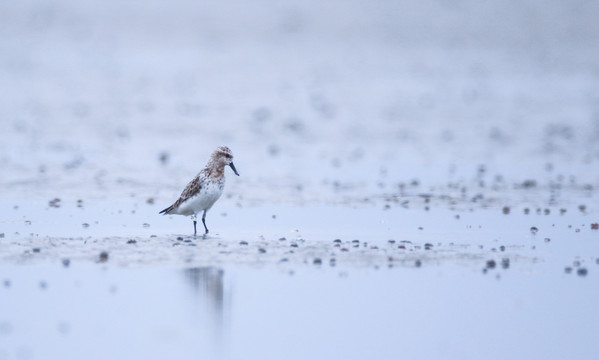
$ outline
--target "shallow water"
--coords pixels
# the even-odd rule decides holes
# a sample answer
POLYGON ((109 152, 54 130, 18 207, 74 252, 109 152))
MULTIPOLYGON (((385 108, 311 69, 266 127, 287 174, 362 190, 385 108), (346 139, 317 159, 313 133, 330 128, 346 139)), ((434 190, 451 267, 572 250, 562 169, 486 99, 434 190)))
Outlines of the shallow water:
POLYGON ((20 1, 0 3, 0 290, 0 359, 159 358, 287 359, 292 358, 493 358, 592 359, 599 349, 594 338, 599 329, 596 308, 599 249, 599 111, 599 25, 597 4, 529 0, 476 3, 329 1, 253 2, 227 1, 211 4, 181 0, 172 3, 89 1, 84 3, 20 1), (229 173, 225 193, 208 214, 209 237, 193 237, 190 219, 157 214, 173 202, 219 144, 232 148, 240 178, 229 173))

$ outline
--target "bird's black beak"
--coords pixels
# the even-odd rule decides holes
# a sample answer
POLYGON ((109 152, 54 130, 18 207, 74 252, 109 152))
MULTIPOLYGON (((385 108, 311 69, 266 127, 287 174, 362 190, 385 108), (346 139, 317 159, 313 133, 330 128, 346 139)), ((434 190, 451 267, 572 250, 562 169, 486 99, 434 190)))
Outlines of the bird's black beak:
POLYGON ((229 165, 237 176, 239 176, 239 174, 236 169, 232 161, 229 165))

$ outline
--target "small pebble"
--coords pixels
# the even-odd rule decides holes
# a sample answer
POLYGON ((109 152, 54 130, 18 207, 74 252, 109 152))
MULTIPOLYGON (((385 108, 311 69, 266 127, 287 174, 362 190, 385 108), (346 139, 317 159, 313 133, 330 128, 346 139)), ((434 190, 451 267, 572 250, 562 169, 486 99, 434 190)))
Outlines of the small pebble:
POLYGON ((70 265, 70 259, 66 258, 62 260, 62 265, 65 267, 69 267, 70 265))
POLYGON ((538 232, 538 228, 534 226, 530 228, 530 230, 532 234, 536 234, 538 232))
POLYGON ((248 245, 248 242, 246 241, 240 241, 240 243, 238 244, 243 245, 248 245))
POLYGON ((506 215, 510 213, 510 207, 506 206, 504 206, 502 210, 503 214, 507 214, 506 215))
POLYGON ((108 252, 104 251, 102 251, 99 255, 98 261, 101 262, 106 262, 108 259, 108 252))
POLYGON ((136 240, 132 239, 131 239, 127 241, 127 244, 136 244, 136 240))
POLYGON ((316 265, 320 265, 322 264, 322 260, 320 258, 316 258, 313 260, 313 264, 316 265))
POLYGON ((259 248, 258 251, 260 253, 266 253, 267 252, 266 249, 263 248, 259 248))
POLYGON ((599 223, 595 223, 591 224, 591 229, 594 230, 599 230, 599 223))
POLYGON ((488 269, 492 269, 496 267, 496 264, 495 260, 489 260, 486 262, 486 266, 488 269))
POLYGON ((284 241, 288 240, 284 237, 279 238, 279 241, 284 241))
POLYGON ((332 242, 336 243, 340 243, 343 242, 339 239, 336 239, 332 242))
POLYGON ((547 243, 551 241, 551 239, 549 238, 544 238, 544 241, 547 243))
POLYGON ((145 228, 151 227, 150 226, 150 224, 148 223, 143 223, 142 227, 143 226, 145 228))
POLYGON ((564 273, 570 274, 572 271, 573 270, 572 267, 565 267, 564 271, 566 272, 564 273))
POLYGON ((90 225, 87 223, 83 223, 82 226, 84 228, 88 228, 90 225))
POLYGON ((395 240, 391 239, 387 241, 389 242, 387 243, 394 244, 395 242, 395 240))
POLYGON ((181 237, 177 237, 177 239, 175 240, 181 241, 184 239, 181 237))
POLYGON ((421 267, 422 263, 421 260, 416 260, 414 264, 416 268, 417 267, 421 267))
POLYGON ((502 268, 504 269, 508 269, 510 265, 510 259, 508 258, 503 258, 502 261, 502 268))
POLYGON ((289 246, 296 248, 299 246, 295 243, 293 243, 289 246))
POLYGON ((433 246, 434 245, 430 243, 426 243, 424 246, 425 250, 431 250, 433 246))
POLYGON ((586 268, 580 268, 577 270, 577 274, 580 276, 585 276, 589 273, 588 272, 586 268))
POLYGON ((500 251, 503 251, 501 252, 505 251, 505 247, 506 246, 502 245, 499 247, 500 251))
POLYGON ((34 248, 31 250, 35 253, 40 253, 41 249, 39 248, 34 248))

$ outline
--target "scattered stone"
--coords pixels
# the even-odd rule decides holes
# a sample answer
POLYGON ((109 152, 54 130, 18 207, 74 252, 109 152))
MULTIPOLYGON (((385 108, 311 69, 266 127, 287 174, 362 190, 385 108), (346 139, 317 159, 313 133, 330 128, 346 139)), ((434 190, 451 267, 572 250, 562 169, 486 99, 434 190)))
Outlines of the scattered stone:
POLYGON ((78 199, 77 202, 77 206, 78 208, 82 208, 83 206, 83 201, 82 199, 78 199))
POLYGON ((505 247, 506 246, 502 245, 499 247, 500 251, 503 251, 501 252, 505 251, 505 247))
POLYGON ((49 201, 49 205, 50 207, 59 208, 61 200, 59 198, 55 198, 49 201))
POLYGON ((564 270, 566 274, 570 274, 572 271, 573 270, 572 267, 568 267, 570 266, 566 267, 565 268, 564 270))
POLYGON ((299 244, 293 243, 289 246, 296 248, 299 246, 297 245, 299 244))
POLYGON ((246 241, 239 241, 241 242, 238 244, 243 245, 245 246, 248 245, 248 242, 246 241))
POLYGON ((4 238, 5 236, 5 234, 4 233, 0 233, 0 238, 4 238))
POLYGON ((420 261, 419 259, 415 261, 414 266, 417 267, 421 267, 422 264, 421 259, 420 261))
POLYGON ((399 245, 398 248, 399 249, 405 250, 406 249, 405 245, 399 245))
POLYGON ((259 248, 258 251, 259 253, 263 253, 262 254, 267 252, 266 249, 262 248, 259 248))
POLYGON ((495 260, 489 260, 486 262, 486 266, 488 269, 492 269, 496 267, 496 264, 495 260))
POLYGON ((352 243, 358 243, 361 241, 357 240, 352 240, 352 243))
POLYGON ((506 206, 504 206, 502 210, 503 214, 507 214, 506 215, 510 213, 510 207, 506 206))
POLYGON ((276 219, 277 216, 273 214, 272 217, 272 219, 276 219))
POLYGON ((433 244, 429 243, 426 243, 424 246, 425 250, 431 250, 433 248, 433 244))
POLYGON ((82 226, 84 228, 89 228, 90 225, 87 223, 83 223, 82 226))
POLYGON ((152 205, 154 204, 155 200, 153 197, 151 197, 147 199, 146 202, 147 204, 152 205))
POLYGON ((344 252, 348 252, 349 250, 346 248, 341 248, 340 251, 344 252))
POLYGON ((133 239, 131 239, 127 241, 127 244, 136 244, 137 241, 133 239))
POLYGON ((281 241, 286 241, 287 240, 286 237, 282 237, 277 240, 281 241))
POLYGON ((588 272, 586 268, 580 268, 577 270, 577 274, 580 276, 585 276, 589 273, 588 272))
POLYGON ((61 259, 63 260, 61 261, 63 266, 65 267, 69 267, 70 265, 70 259, 66 258, 65 259, 61 259))
POLYGON ((560 215, 562 215, 566 213, 568 211, 564 208, 561 208, 560 211, 560 215))
POLYGON ((547 243, 551 241, 551 239, 546 237, 545 239, 544 237, 544 241, 547 243))
POLYGON ((530 228, 530 230, 532 234, 536 234, 538 232, 538 228, 534 226, 530 228))
POLYGON ((177 239, 175 240, 181 241, 184 239, 181 237, 177 237, 177 239))
POLYGON ((501 264, 503 269, 508 269, 510 265, 510 259, 508 258, 503 258, 501 264))
POLYGON ((98 262, 100 262, 102 263, 107 261, 109 256, 108 252, 104 251, 102 251, 99 255, 98 262))
POLYGON ((279 261, 282 262, 287 262, 290 260, 287 258, 283 258, 279 261))
POLYGON ((591 229, 594 230, 599 230, 599 223, 592 223, 591 225, 591 229))
POLYGON ((339 239, 336 239, 332 242, 336 243, 340 243, 343 242, 339 239))
POLYGON ((395 242, 395 240, 391 239, 387 241, 389 242, 387 243, 394 244, 395 242))
POLYGON ((322 263, 322 262, 321 258, 316 258, 313 260, 313 264, 316 265, 321 265, 322 263))
POLYGON ((148 223, 143 223, 142 227, 143 226, 145 228, 151 227, 150 226, 150 224, 148 223))
POLYGON ((47 288, 47 284, 46 282, 42 280, 43 281, 40 281, 39 285, 42 290, 45 290, 47 288))
POLYGON ((527 188, 536 187, 537 183, 536 180, 525 180, 521 185, 522 187, 527 188))

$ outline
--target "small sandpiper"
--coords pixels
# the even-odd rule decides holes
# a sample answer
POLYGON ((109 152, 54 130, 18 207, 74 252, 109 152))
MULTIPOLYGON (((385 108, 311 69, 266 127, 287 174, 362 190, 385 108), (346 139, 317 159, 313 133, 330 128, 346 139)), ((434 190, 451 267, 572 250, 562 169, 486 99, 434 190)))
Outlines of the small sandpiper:
POLYGON ((205 230, 205 236, 209 232, 205 221, 206 213, 221 196, 225 185, 224 167, 229 165, 237 176, 239 175, 232 161, 233 155, 230 149, 224 145, 216 149, 211 155, 207 165, 198 174, 186 187, 177 201, 167 208, 161 211, 160 214, 176 214, 190 216, 193 221, 194 227, 194 237, 197 233, 196 228, 198 212, 203 211, 202 220, 205 230))

